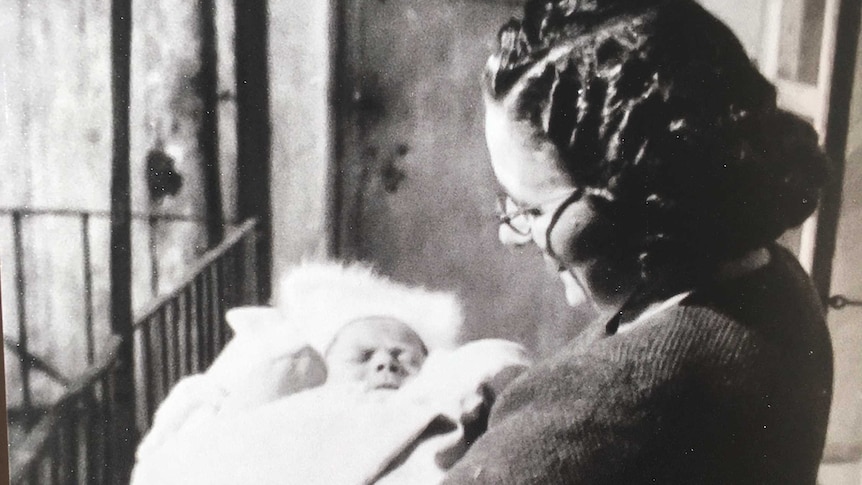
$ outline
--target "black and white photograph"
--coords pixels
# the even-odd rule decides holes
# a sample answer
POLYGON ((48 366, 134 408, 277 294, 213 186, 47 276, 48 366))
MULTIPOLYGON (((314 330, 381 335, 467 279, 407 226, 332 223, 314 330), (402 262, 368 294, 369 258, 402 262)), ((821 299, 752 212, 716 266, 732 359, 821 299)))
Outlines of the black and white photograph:
POLYGON ((0 0, 0 298, 6 421, 0 482, 18 485, 462 485, 771 484, 862 485, 862 35, 861 0, 0 0))

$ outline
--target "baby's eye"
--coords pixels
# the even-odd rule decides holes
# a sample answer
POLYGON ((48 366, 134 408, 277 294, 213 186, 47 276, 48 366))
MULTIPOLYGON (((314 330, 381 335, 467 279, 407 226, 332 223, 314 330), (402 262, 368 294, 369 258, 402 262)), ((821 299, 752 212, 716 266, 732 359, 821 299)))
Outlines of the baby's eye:
POLYGON ((357 356, 356 360, 363 363, 369 361, 373 355, 374 351, 370 349, 365 349, 360 352, 357 356))

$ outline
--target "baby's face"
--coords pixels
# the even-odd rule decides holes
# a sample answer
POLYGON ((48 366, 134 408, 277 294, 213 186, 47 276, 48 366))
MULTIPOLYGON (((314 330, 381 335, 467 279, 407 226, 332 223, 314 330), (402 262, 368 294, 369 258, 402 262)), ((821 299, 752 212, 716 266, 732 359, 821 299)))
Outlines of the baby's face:
POLYGON ((407 380, 419 371, 427 355, 427 349, 418 335, 406 324, 390 318, 374 317, 353 322, 341 329, 335 337, 326 354, 327 382, 336 383, 354 382, 361 385, 365 390, 388 389, 398 389, 407 380))

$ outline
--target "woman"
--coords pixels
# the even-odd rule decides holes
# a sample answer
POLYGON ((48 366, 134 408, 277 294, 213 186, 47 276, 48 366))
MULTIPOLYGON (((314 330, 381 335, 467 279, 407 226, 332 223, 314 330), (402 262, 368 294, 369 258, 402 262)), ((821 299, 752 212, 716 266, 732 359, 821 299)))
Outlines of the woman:
POLYGON ((555 356, 531 369, 504 391, 493 408, 487 430, 450 473, 446 483, 814 483, 822 451, 831 396, 832 363, 830 342, 819 300, 809 280, 792 255, 773 242, 783 231, 802 222, 815 208, 817 192, 827 173, 812 127, 775 107, 775 89, 757 72, 730 31, 691 0, 558 0, 526 2, 523 21, 512 20, 500 31, 500 49, 488 62, 484 78, 487 140, 496 177, 506 194, 499 236, 508 244, 535 243, 559 271, 571 303, 586 299, 605 315, 555 356))

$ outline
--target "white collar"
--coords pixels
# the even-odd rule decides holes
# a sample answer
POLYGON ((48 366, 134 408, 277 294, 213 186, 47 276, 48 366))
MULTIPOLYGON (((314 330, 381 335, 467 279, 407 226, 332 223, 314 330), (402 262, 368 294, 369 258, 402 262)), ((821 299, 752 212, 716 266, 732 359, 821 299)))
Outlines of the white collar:
POLYGON ((627 332, 639 326, 651 318, 663 312, 680 303, 693 292, 690 290, 679 293, 668 298, 660 303, 651 305, 634 320, 620 325, 617 329, 616 333, 618 334, 627 332))
MULTIPOLYGON (((767 248, 758 248, 747 253, 741 257, 721 265, 718 271, 718 280, 724 280, 731 279, 751 271, 761 268, 770 262, 772 254, 767 248)), ((652 304, 646 309, 635 319, 629 322, 619 325, 616 332, 617 334, 627 332, 639 326, 646 321, 680 303, 691 294, 693 290, 688 290, 674 295, 659 303, 652 304)))

